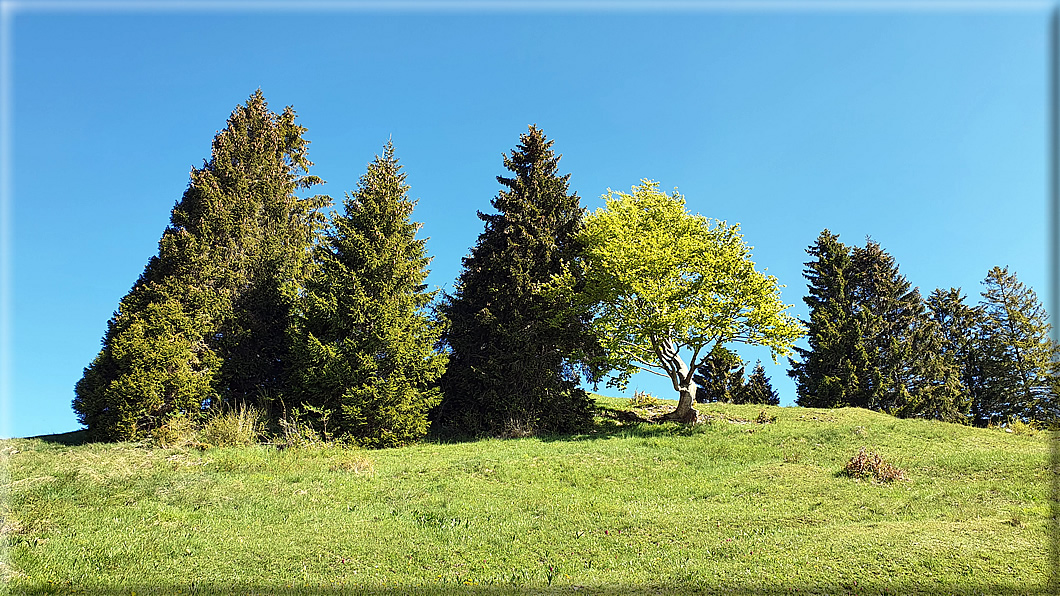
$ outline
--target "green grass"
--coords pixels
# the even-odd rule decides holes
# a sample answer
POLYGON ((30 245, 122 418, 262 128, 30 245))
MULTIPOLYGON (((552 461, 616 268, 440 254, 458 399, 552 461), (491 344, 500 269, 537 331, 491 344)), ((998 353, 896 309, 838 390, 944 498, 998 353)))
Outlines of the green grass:
MULTIPOLYGON (((701 407, 713 420, 693 427, 616 422, 603 417, 593 434, 453 443, 426 442, 402 449, 368 451, 319 446, 280 450, 262 446, 207 449, 154 449, 132 444, 78 444, 78 435, 0 441, 7 476, 3 480, 4 578, 11 593, 167 594, 512 593, 541 594, 658 593, 1019 594, 1043 592, 1049 575, 1049 433, 1019 435, 934 422, 902 420, 867 411, 714 405, 701 407), (864 446, 903 470, 906 479, 886 484, 848 478, 842 468, 864 446), (762 409, 776 421, 755 423, 762 409)), ((628 407, 628 400, 601 398, 604 413, 628 407)))

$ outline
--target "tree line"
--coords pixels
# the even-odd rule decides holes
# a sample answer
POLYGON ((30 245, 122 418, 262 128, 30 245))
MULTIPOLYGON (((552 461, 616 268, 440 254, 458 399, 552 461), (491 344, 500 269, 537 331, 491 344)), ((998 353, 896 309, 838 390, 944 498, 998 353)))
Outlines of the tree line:
MULTIPOLYGON (((968 323, 956 299, 939 306, 940 321, 909 324, 907 304, 891 305, 882 277, 811 263, 811 321, 803 324, 786 312, 776 279, 756 271, 738 226, 688 213, 682 195, 663 193, 648 179, 625 193, 608 190, 605 207, 589 214, 582 206, 543 131, 532 125, 502 162, 509 175, 496 177, 502 189, 491 201, 496 213, 477 213, 485 225, 451 293, 431 292, 425 284, 430 262, 402 167, 389 141, 341 201, 310 192, 323 181, 309 173, 308 143, 291 107, 272 113, 260 89, 232 113, 202 167, 194 168, 153 256, 108 323, 100 351, 75 387, 74 410, 94 440, 139 439, 178 417, 200 421, 215 413, 254 406, 273 426, 295 417, 336 437, 369 447, 398 446, 423 437, 431 425, 464 434, 503 434, 510 431, 573 432, 592 424, 593 401, 581 387, 585 381, 624 386, 635 371, 646 370, 669 379, 680 399, 666 420, 695 421, 694 400, 779 403, 760 362, 746 382, 733 343, 768 346, 775 357, 788 355, 807 327, 811 346, 794 367, 801 405, 858 405, 907 414, 948 418, 961 390, 985 396, 968 402, 970 411, 994 412, 1023 376, 986 384, 984 352, 977 346, 974 390, 963 376, 968 347, 945 335, 968 323), (954 365, 901 358, 912 348, 941 350, 954 365), (831 336, 828 309, 849 314, 858 324, 831 336), (846 355, 837 373, 824 364, 833 354, 846 355), (910 343, 897 331, 902 324, 919 339, 910 343), (869 360, 894 364, 870 371, 869 360), (865 358, 851 359, 846 346, 865 358)), ((829 249, 840 262, 844 248, 830 235, 829 249)), ((1052 403, 1036 384, 1037 404, 1052 403)))
POLYGON ((925 299, 900 273, 895 259, 869 238, 864 246, 847 246, 826 228, 806 252, 813 258, 805 264, 809 290, 804 300, 808 307, 807 348, 794 348, 799 358, 791 358, 789 373, 797 385, 797 405, 812 407, 860 407, 887 412, 900 417, 922 417, 983 426, 1016 418, 1026 421, 1051 422, 1060 417, 1060 347, 1049 338, 1048 314, 1033 290, 1020 282, 1008 268, 994 267, 987 274, 979 303, 970 305, 960 288, 936 289, 925 299))

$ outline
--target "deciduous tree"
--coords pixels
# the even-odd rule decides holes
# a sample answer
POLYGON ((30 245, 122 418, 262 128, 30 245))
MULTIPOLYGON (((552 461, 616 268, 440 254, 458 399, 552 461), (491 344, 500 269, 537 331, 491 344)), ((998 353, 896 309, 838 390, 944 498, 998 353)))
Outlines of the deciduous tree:
POLYGON ((645 180, 628 194, 607 190, 606 206, 588 217, 581 237, 586 247, 585 258, 586 282, 579 301, 591 307, 593 325, 606 356, 606 367, 616 373, 610 381, 622 387, 636 371, 644 370, 668 378, 679 396, 678 407, 664 419, 688 422, 696 420, 694 372, 714 350, 736 342, 767 346, 776 355, 787 355, 793 342, 803 333, 798 321, 785 312, 776 278, 757 271, 737 226, 688 213, 682 195, 661 193, 657 182, 645 180))

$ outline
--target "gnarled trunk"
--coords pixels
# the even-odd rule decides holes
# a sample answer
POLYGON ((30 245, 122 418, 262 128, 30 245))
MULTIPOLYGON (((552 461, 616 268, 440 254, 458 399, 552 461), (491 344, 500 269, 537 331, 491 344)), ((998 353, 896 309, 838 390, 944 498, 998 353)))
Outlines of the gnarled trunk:
POLYGON ((687 387, 683 387, 679 390, 680 396, 678 405, 675 410, 663 416, 660 420, 670 421, 674 421, 687 424, 691 424, 697 422, 697 412, 692 406, 694 402, 696 387, 694 383, 690 382, 687 387))
POLYGON ((673 384, 675 390, 679 392, 679 403, 675 410, 661 417, 660 420, 667 421, 673 421, 690 424, 696 422, 697 415, 693 405, 697 387, 692 378, 692 371, 680 356, 677 348, 669 337, 661 341, 654 342, 657 354, 661 361, 673 384))

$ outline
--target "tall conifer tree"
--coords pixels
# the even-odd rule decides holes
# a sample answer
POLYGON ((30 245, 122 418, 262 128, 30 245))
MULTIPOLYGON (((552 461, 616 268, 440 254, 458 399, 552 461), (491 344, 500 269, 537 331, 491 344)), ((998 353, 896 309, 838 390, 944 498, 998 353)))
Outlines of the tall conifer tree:
POLYGON ((739 395, 739 399, 735 403, 774 405, 779 405, 780 401, 779 396, 772 386, 771 382, 760 361, 756 361, 756 365, 739 395))
POLYGON ((869 355, 863 340, 862 322, 859 318, 855 298, 855 285, 850 248, 838 240, 839 236, 824 229, 814 244, 806 251, 813 259, 805 264, 804 276, 809 282, 808 294, 803 299, 809 308, 809 321, 805 321, 809 348, 794 347, 800 359, 790 358, 789 376, 795 380, 797 389, 797 404, 806 407, 840 407, 861 405, 861 396, 864 391, 861 383, 869 364, 869 355))
POLYGON ((428 430, 427 413, 441 398, 436 383, 444 368, 446 356, 433 350, 441 332, 426 312, 435 293, 424 289, 429 261, 424 240, 415 238, 421 224, 409 220, 416 203, 408 198, 409 187, 389 141, 381 157, 377 156, 360 179, 356 193, 346 195, 343 214, 336 213, 324 242, 315 251, 316 270, 306 287, 304 322, 299 336, 296 374, 300 401, 323 413, 330 413, 329 430, 365 446, 388 447, 401 445, 422 437, 428 430))
POLYGON ((915 363, 924 356, 923 349, 927 345, 917 340, 928 337, 916 332, 923 319, 924 307, 919 292, 901 275, 893 257, 882 249, 878 243, 869 239, 864 247, 853 247, 851 261, 853 299, 869 361, 858 376, 859 396, 853 405, 870 409, 897 412, 910 405, 915 400, 911 394, 915 363))
POLYGON ((1011 416, 1044 421, 1060 418, 1060 400, 1055 392, 1059 375, 1060 347, 1049 336, 1048 315, 1033 289, 1026 286, 1007 268, 993 267, 983 282, 987 289, 982 293, 984 322, 981 348, 983 389, 973 406, 979 424, 1011 416))
POLYGON ((486 227, 467 258, 453 294, 445 297, 441 310, 450 325, 444 340, 450 351, 450 363, 443 381, 445 395, 437 415, 446 424, 469 433, 502 432, 508 424, 527 426, 543 431, 567 431, 591 422, 591 399, 578 386, 580 378, 571 358, 592 344, 584 319, 566 306, 564 298, 542 291, 554 276, 575 270, 580 248, 574 238, 583 224, 583 212, 576 194, 568 193, 569 175, 558 175, 558 159, 541 130, 532 125, 510 156, 504 156, 504 165, 514 176, 496 178, 504 188, 492 201, 497 214, 478 213, 486 227))
POLYGON ((214 138, 211 159, 191 172, 189 186, 172 211, 171 222, 160 239, 158 255, 151 258, 139 280, 121 302, 103 338, 103 348, 75 387, 74 409, 93 437, 104 439, 132 439, 162 422, 166 416, 183 411, 195 416, 210 405, 239 403, 282 392, 292 303, 302 280, 325 197, 300 198, 295 193, 320 181, 308 173, 307 143, 290 106, 281 114, 270 112, 260 89, 233 112, 225 129, 214 138))

